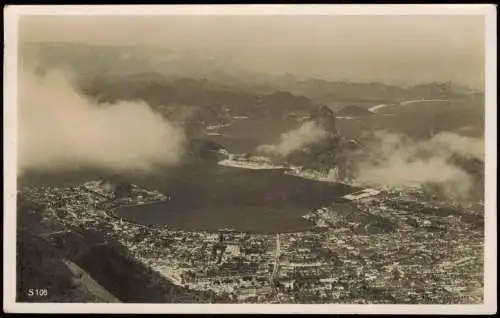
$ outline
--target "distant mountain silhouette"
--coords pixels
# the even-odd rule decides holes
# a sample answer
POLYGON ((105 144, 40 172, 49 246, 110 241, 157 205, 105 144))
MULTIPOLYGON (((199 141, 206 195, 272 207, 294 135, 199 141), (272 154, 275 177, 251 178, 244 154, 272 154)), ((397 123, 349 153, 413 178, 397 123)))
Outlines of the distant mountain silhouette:
MULTIPOLYGON (((316 102, 330 105, 336 103, 375 103, 398 102, 411 99, 426 98, 467 98, 475 94, 482 94, 464 86, 449 82, 433 82, 404 87, 376 82, 363 82, 335 81, 315 78, 301 79, 291 74, 277 75, 278 76, 244 70, 236 65, 212 64, 208 62, 202 52, 192 55, 170 48, 159 48, 145 47, 137 48, 125 46, 97 46, 78 44, 48 43, 23 44, 23 54, 30 59, 36 58, 38 64, 46 69, 65 67, 70 67, 80 76, 89 79, 104 75, 132 79, 140 73, 144 75, 151 73, 143 79, 147 81, 155 76, 157 81, 163 81, 159 76, 170 78, 182 77, 203 82, 206 88, 225 87, 223 90, 254 95, 267 95, 277 91, 287 91, 296 96, 303 96, 316 102)), ((194 81, 183 80, 177 84, 191 87, 194 81)))
POLYGON ((278 91, 271 94, 261 95, 244 92, 217 85, 209 80, 200 80, 189 78, 168 78, 156 73, 140 73, 125 77, 97 77, 81 80, 80 85, 83 92, 101 101, 112 102, 120 100, 143 100, 155 109, 167 105, 185 105, 203 108, 201 119, 209 121, 207 117, 213 118, 229 111, 232 115, 249 115, 254 114, 277 115, 282 116, 290 112, 301 111, 308 112, 317 105, 306 97, 298 96, 285 91, 278 91))

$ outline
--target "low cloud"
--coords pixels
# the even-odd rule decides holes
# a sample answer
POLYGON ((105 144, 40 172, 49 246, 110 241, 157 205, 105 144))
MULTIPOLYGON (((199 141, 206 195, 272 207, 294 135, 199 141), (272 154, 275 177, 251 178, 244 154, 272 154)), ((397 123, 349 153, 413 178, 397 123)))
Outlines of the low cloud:
POLYGON ((309 121, 304 123, 297 129, 281 134, 279 142, 277 144, 267 145, 262 145, 257 148, 257 151, 261 153, 276 156, 280 156, 284 157, 293 152, 313 143, 321 140, 328 136, 329 133, 312 121, 309 121))
POLYGON ((416 142, 404 136, 390 133, 378 132, 369 146, 372 155, 367 159, 357 163, 358 181, 363 183, 396 186, 434 184, 441 186, 445 194, 464 197, 468 195, 474 185, 472 177, 460 167, 453 164, 448 160, 453 154, 458 154, 472 158, 484 160, 484 140, 465 137, 449 133, 441 133, 427 140, 416 142))
POLYGON ((19 73, 18 144, 18 167, 21 174, 27 170, 50 170, 73 169, 81 167, 93 167, 111 170, 149 170, 159 165, 171 165, 179 162, 183 153, 184 134, 180 129, 155 112, 144 102, 121 101, 114 104, 98 103, 89 99, 79 92, 72 83, 71 74, 61 71, 50 71, 42 76, 28 71, 19 73))

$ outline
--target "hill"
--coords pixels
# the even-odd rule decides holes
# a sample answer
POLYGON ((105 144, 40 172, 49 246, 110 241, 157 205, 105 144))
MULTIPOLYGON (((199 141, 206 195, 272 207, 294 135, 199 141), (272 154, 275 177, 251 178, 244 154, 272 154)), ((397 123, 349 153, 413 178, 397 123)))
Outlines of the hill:
POLYGON ((311 169, 327 173, 332 169, 338 168, 340 179, 347 178, 352 174, 353 164, 356 160, 356 156, 363 153, 364 149, 361 143, 354 139, 343 136, 339 133, 337 126, 337 121, 335 117, 335 113, 329 108, 325 106, 321 106, 311 112, 307 120, 316 124, 318 128, 327 133, 321 138, 319 138, 301 148, 295 149, 286 155, 286 161, 291 164, 300 166, 307 169, 311 169))
POLYGON ((232 122, 234 116, 266 116, 279 119, 290 113, 307 113, 317 105, 306 97, 295 95, 285 91, 279 91, 269 94, 259 95, 243 92, 237 89, 219 86, 206 79, 200 80, 189 78, 168 78, 156 73, 152 72, 135 74, 124 77, 107 77, 81 78, 79 84, 83 93, 100 101, 113 103, 119 100, 141 100, 168 117, 191 122, 200 122, 206 124, 228 124, 232 122))
POLYGON ((302 80, 296 78, 292 76, 284 76, 265 82, 270 86, 279 89, 287 90, 293 93, 305 96, 316 102, 325 104, 335 109, 339 109, 350 104, 355 103, 364 108, 384 103, 398 103, 406 100, 419 99, 469 99, 480 96, 483 93, 449 82, 438 82, 424 83, 408 87, 402 87, 394 85, 389 85, 379 82, 366 82, 330 81, 322 79, 313 78, 302 80))
MULTIPOLYGON (((18 266, 17 277, 17 302, 119 302, 119 300, 98 283, 82 268, 67 258, 64 252, 52 246, 48 240, 44 238, 43 233, 47 233, 47 227, 52 226, 49 216, 43 214, 45 207, 18 196, 17 261, 18 266), (37 292, 34 288, 40 288, 37 292)), ((59 230, 53 227, 52 231, 59 230)))
MULTIPOLYGON (((127 232, 127 225, 123 226, 117 234, 112 231, 121 222, 103 213, 97 213, 92 210, 72 211, 62 208, 53 208, 46 203, 36 203, 31 200, 32 196, 45 201, 51 199, 45 197, 48 192, 59 193, 63 188, 28 188, 23 189, 18 195, 18 222, 17 302, 86 302, 177 303, 209 302, 214 300, 210 292, 204 295, 174 284, 148 265, 141 262, 126 246, 122 244, 116 234, 132 236, 127 232), (30 289, 41 288, 40 296, 30 296, 30 289)), ((71 204, 67 198, 62 198, 57 204, 71 204)), ((76 188, 68 188, 72 191, 79 192, 76 188)))
POLYGON ((391 105, 377 110, 378 117, 374 119, 374 129, 383 129, 403 133, 416 138, 427 137, 444 131, 460 133, 463 132, 469 135, 482 138, 484 134, 484 105, 483 101, 454 100, 436 100, 434 101, 418 100, 404 103, 391 105))

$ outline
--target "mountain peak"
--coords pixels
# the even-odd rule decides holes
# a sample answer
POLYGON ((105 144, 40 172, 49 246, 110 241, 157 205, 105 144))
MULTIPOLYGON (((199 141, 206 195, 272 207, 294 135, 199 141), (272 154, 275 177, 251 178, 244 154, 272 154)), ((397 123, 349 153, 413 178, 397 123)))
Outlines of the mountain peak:
POLYGON ((317 124, 328 132, 338 136, 337 126, 336 125, 336 120, 334 112, 328 107, 322 104, 321 106, 314 110, 313 111, 310 116, 310 119, 316 122, 317 124))

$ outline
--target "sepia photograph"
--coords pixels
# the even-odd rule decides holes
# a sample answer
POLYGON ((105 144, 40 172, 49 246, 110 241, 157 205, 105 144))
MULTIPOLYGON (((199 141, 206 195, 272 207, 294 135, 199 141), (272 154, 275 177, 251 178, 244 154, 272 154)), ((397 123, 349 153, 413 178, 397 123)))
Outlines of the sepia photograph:
POLYGON ((4 312, 229 313, 496 313, 496 7, 488 5, 270 5, 54 6, 5 6, 4 117, 4 312))

